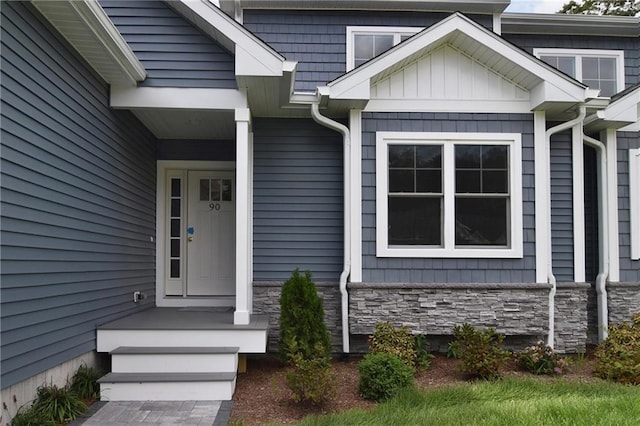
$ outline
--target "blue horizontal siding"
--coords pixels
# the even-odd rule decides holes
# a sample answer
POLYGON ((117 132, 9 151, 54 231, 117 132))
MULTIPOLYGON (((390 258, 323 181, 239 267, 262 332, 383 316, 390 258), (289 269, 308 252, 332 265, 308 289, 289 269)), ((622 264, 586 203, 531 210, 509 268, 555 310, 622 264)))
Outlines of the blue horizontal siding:
POLYGON ((95 329, 97 325, 150 306, 132 304, 131 295, 134 290, 144 291, 152 302, 155 289, 155 179, 156 140, 130 112, 110 110, 107 85, 88 68, 26 2, 2 2, 1 134, 2 144, 1 172, 2 184, 1 274, 2 388, 6 387, 95 349, 95 329))
POLYGON ((631 260, 630 249, 631 234, 630 225, 630 200, 629 195, 630 191, 629 180, 629 149, 635 149, 640 148, 640 134, 637 132, 619 132, 617 138, 617 150, 618 182, 619 186, 618 193, 619 219, 620 265, 620 282, 640 282, 640 260, 631 260))
POLYGON ((253 126, 254 132, 254 281, 286 281, 293 269, 310 270, 318 281, 337 281, 342 268, 343 240, 343 211, 342 140, 339 134, 318 125, 307 119, 276 120, 272 119, 256 119, 253 126))
POLYGON ((363 113, 362 162, 363 209, 362 213, 363 233, 363 282, 372 283, 528 283, 535 282, 535 257, 534 182, 533 119, 531 114, 479 114, 433 113, 363 113), (438 132, 443 131, 444 126, 448 131, 509 133, 516 132, 522 134, 523 230, 523 251, 524 255, 522 259, 481 259, 465 258, 461 259, 417 258, 388 258, 376 257, 376 207, 375 190, 376 180, 375 173, 376 131, 393 131, 438 132))
POLYGON ((171 87, 237 88, 235 76, 233 55, 195 27, 176 12, 165 2, 158 0, 136 0, 124 1, 100 0, 102 7, 118 29, 147 71, 148 75, 142 86, 171 87))
MULTIPOLYGON (((368 11, 364 12, 350 11, 327 11, 245 10, 243 16, 243 25, 289 60, 298 61, 295 86, 296 91, 314 91, 317 86, 321 86, 345 73, 346 67, 346 26, 385 26, 428 27, 448 16, 448 13, 418 12, 368 11)), ((473 15, 472 18, 488 28, 493 24, 491 16, 473 15)))

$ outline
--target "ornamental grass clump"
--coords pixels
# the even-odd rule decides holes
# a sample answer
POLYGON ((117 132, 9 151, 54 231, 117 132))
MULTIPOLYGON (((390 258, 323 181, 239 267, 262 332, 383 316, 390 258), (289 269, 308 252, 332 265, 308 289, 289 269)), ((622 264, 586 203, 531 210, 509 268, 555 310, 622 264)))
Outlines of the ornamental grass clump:
POLYGON ((462 372, 473 378, 479 378, 489 380, 494 380, 502 377, 501 369, 505 366, 510 357, 508 352, 501 348, 506 336, 496 333, 495 328, 490 328, 482 330, 476 328, 468 323, 454 326, 454 341, 449 344, 449 353, 462 361, 459 367, 462 372))
POLYGON ((521 353, 517 355, 518 364, 523 368, 531 373, 540 375, 545 374, 556 374, 560 375, 565 373, 568 365, 567 361, 561 357, 549 346, 542 341, 538 341, 535 345, 528 347, 521 353))
POLYGON ((599 377, 606 379, 628 384, 640 385, 640 312, 633 314, 631 322, 623 322, 617 325, 610 326, 608 332, 608 337, 598 345, 594 354, 597 359, 596 369, 595 370, 599 377))

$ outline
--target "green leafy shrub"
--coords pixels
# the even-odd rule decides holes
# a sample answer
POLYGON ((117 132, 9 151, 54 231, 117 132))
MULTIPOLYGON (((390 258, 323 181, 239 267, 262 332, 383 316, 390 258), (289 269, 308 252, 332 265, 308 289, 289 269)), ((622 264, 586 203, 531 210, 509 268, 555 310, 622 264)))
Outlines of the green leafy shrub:
POLYGON ((78 368, 73 377, 69 389, 82 399, 87 400, 98 400, 100 397, 99 383, 98 385, 97 381, 100 377, 100 373, 95 369, 84 364, 78 368))
POLYGON ((597 359, 596 372, 600 377, 622 383, 640 385, 640 312, 633 314, 631 322, 623 322, 617 325, 610 326, 608 332, 608 337, 598 345, 594 354, 597 359))
POLYGON ((59 387, 55 385, 42 386, 37 389, 37 396, 32 408, 36 413, 46 419, 50 419, 57 424, 62 424, 73 420, 84 412, 87 408, 83 401, 73 392, 66 387, 59 387))
POLYGON ((308 358, 304 358, 300 352, 292 354, 291 364, 285 376, 286 383, 292 394, 292 399, 298 403, 309 403, 313 405, 320 406, 324 404, 335 397, 337 387, 335 374, 331 368, 331 361, 329 357, 322 354, 323 348, 318 346, 319 355, 308 358))
POLYGON ((536 374, 564 374, 568 365, 567 361, 561 357, 549 346, 542 341, 538 341, 535 345, 528 347, 521 353, 517 355, 517 359, 520 366, 530 372, 536 374))
POLYGON ((317 356, 319 346, 323 356, 329 356, 331 352, 330 337, 324 322, 324 312, 322 299, 317 295, 316 287, 311 278, 311 274, 308 270, 303 277, 297 268, 283 286, 280 301, 281 312, 280 317, 280 332, 279 349, 282 360, 287 364, 291 364, 296 353, 300 353, 303 359, 309 359, 317 356))
POLYGON ((416 344, 415 339, 408 327, 404 326, 397 329, 390 323, 378 323, 374 332, 369 339, 369 352, 373 354, 380 353, 385 353, 394 355, 407 365, 414 366, 416 361, 416 344))
POLYGON ((49 418, 48 418, 38 411, 34 410, 32 406, 22 406, 13 417, 10 422, 10 426, 56 426, 56 422, 49 418))
POLYGON ((359 378, 359 392, 364 398, 376 401, 382 401, 390 398, 394 396, 401 390, 412 385, 414 379, 415 369, 401 360, 396 356, 388 353, 380 352, 365 355, 362 361, 358 364, 359 378))
POLYGON ((416 368, 420 370, 426 370, 430 365, 431 360, 433 357, 433 355, 427 351, 427 342, 425 334, 415 334, 415 349, 416 353, 415 364, 416 368))
POLYGON ((505 337, 495 332, 495 329, 491 328, 480 330, 469 324, 465 323, 463 324, 454 326, 454 341, 450 343, 449 349, 449 353, 461 359, 462 362, 459 367, 461 371, 470 376, 490 380, 501 378, 501 369, 506 364, 509 359, 509 353, 501 348, 505 337))

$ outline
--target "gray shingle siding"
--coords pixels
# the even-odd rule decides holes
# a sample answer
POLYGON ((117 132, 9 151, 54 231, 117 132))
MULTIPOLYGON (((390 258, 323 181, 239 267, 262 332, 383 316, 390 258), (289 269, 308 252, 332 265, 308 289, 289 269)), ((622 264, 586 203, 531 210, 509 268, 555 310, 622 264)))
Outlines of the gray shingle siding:
POLYGON ((533 119, 529 114, 468 114, 444 113, 363 113, 362 162, 363 202, 362 206, 363 236, 363 282, 372 283, 404 282, 409 283, 528 283, 535 282, 534 184, 533 119), (523 182, 523 223, 524 257, 520 259, 448 259, 418 258, 376 258, 375 202, 375 131, 456 132, 494 132, 498 133, 515 132, 522 134, 523 182))
POLYGON ((551 161, 550 165, 551 181, 551 222, 552 244, 552 267, 556 280, 563 282, 572 282, 574 278, 573 233, 573 192, 571 131, 564 131, 551 137, 550 151, 551 161))
POLYGON ((504 34, 501 35, 507 40, 530 53, 532 53, 534 48, 590 49, 615 50, 624 50, 625 62, 625 86, 630 87, 640 83, 640 39, 628 37, 575 36, 551 35, 524 35, 504 34))
POLYGON ((144 86, 167 87, 238 88, 235 77, 233 56, 196 28, 161 0, 100 0, 102 7, 116 26, 147 71, 149 77, 139 85, 144 86))
POLYGON ((95 325, 144 308, 130 303, 133 290, 145 291, 153 304, 155 285, 155 247, 151 239, 155 237, 155 140, 131 113, 110 110, 107 85, 93 74, 50 29, 39 21, 27 2, 2 2, 2 78, 1 82, 2 150, 1 172, 2 180, 1 278, 2 384, 4 388, 70 359, 95 349, 95 325))
MULTIPOLYGON (((382 14, 378 11, 359 12, 353 11, 325 11, 319 10, 307 11, 249 10, 244 10, 243 25, 250 30, 277 51, 288 59, 298 61, 295 91, 314 91, 317 86, 321 86, 345 73, 346 67, 346 26, 355 26, 428 27, 447 17, 449 13, 397 12, 386 11, 382 14)), ((492 17, 480 15, 471 15, 470 17, 488 28, 492 27, 492 17)))
POLYGON ((618 174, 618 195, 619 217, 619 233, 620 279, 621 282, 640 282, 640 261, 630 259, 630 213, 629 184, 629 149, 635 149, 640 148, 640 138, 637 133, 629 132, 619 132, 617 136, 618 146, 617 154, 618 174))
POLYGON ((318 125, 308 119, 256 119, 253 124, 254 136, 254 281, 283 281, 288 279, 293 269, 310 270, 315 280, 337 282, 343 265, 343 185, 342 138, 338 133, 318 125))

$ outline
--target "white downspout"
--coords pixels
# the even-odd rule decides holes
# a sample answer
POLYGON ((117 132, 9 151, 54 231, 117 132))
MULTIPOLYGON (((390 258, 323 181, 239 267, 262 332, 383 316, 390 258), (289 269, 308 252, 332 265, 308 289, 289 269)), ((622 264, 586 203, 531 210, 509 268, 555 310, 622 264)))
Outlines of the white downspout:
POLYGON ((598 311, 598 338, 600 343, 606 339, 608 334, 608 310, 606 284, 609 274, 609 246, 608 241, 609 235, 608 202, 607 189, 608 183, 606 147, 602 142, 588 136, 583 135, 584 142, 598 150, 599 166, 598 172, 599 194, 599 221, 600 270, 596 278, 597 307, 598 311))
POLYGON ((341 296, 342 333, 343 343, 343 356, 350 352, 349 337, 348 300, 347 281, 351 268, 351 260, 350 256, 351 250, 350 205, 351 192, 350 165, 351 138, 349 129, 344 125, 326 117, 320 114, 318 102, 311 103, 311 114, 313 119, 319 124, 341 133, 343 137, 344 163, 343 168, 344 180, 344 224, 343 228, 344 232, 344 251, 343 270, 340 276, 339 285, 341 296))
MULTIPOLYGON (((551 226, 551 172, 549 168, 548 176, 546 178, 547 182, 548 195, 547 228, 549 232, 548 239, 547 279, 551 287, 548 300, 549 310, 548 314, 549 320, 549 330, 548 334, 547 345, 552 348, 554 347, 555 333, 555 297, 557 289, 557 282, 552 270, 552 249, 551 226)), ((546 141, 549 152, 547 160, 550 164, 550 137, 554 134, 573 127, 579 124, 581 130, 583 121, 586 115, 586 107, 581 106, 577 117, 571 120, 548 129, 545 134, 546 141)))

